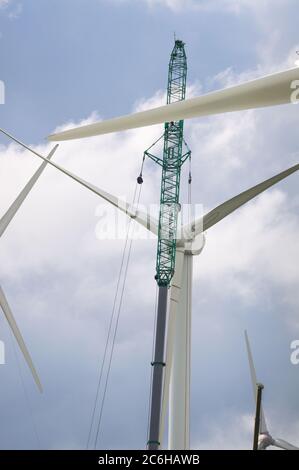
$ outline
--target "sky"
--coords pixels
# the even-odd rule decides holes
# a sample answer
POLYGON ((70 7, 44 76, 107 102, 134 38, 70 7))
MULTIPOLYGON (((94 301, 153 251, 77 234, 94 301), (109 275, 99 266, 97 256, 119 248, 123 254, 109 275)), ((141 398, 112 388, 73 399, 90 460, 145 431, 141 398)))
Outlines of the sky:
MULTIPOLYGON (((55 130, 124 114, 164 103, 169 56, 173 46, 174 34, 185 42, 188 61, 188 96, 193 96, 293 66, 298 57, 298 3, 294 0, 23 0, 0 0, 0 79, 5 83, 5 104, 0 105, 1 126, 45 155, 52 149, 45 137, 55 130)), ((52 168, 47 168, 2 238, 0 245, 0 274, 1 284, 27 343, 44 386, 44 393, 40 395, 12 338, 4 318, 0 316, 0 340, 5 342, 6 364, 0 366, 1 395, 0 449, 82 449, 86 447, 100 364, 103 356, 124 244, 124 240, 98 240, 95 233, 101 226, 102 200, 52 168)), ((194 262, 192 336, 191 446, 195 449, 250 449, 252 445, 254 407, 243 330, 248 330, 259 380, 265 384, 264 409, 271 434, 299 445, 299 367, 290 363, 291 342, 299 339, 299 213, 298 176, 296 173, 208 231, 204 251, 194 262)), ((185 138, 192 151, 192 197, 194 203, 203 204, 205 212, 242 191, 299 162, 297 106, 287 105, 274 108, 254 110, 185 121, 185 138)), ((134 240, 102 422, 98 448, 119 449, 144 448, 146 443, 148 403, 156 289, 154 280, 156 240, 134 240)), ((132 199, 143 153, 163 132, 160 125, 78 141, 61 143, 54 157, 55 161, 94 184, 116 195, 132 199)), ((37 158, 0 136, 0 216, 4 213, 38 166, 37 158)), ((159 202, 160 169, 146 160, 141 202, 145 204, 159 202)), ((182 175, 182 202, 186 196, 187 176, 185 168, 182 175)))

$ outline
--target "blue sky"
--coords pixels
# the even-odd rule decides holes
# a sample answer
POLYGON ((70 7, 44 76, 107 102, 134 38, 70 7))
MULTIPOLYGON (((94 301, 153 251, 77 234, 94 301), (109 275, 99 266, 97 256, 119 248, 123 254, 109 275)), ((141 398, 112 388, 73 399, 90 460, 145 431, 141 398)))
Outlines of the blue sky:
MULTIPOLYGON (((0 125, 46 154, 51 148, 44 138, 58 126, 128 113, 139 106, 145 108, 163 102, 174 32, 187 43, 189 96, 292 66, 299 48, 297 27, 298 7, 295 1, 229 0, 207 2, 171 0, 12 0, 0 3, 0 78, 6 84, 6 104, 0 106, 0 125)), ((0 448, 85 448, 96 383, 99 360, 102 356, 120 261, 122 241, 97 241, 95 235, 97 198, 49 167, 2 239, 0 246, 0 281, 25 336, 46 391, 39 397, 20 355, 19 360, 27 395, 23 392, 6 322, 0 318, 0 336, 7 345, 7 365, 0 366, 1 400, 0 448), (33 429, 33 420, 39 437, 39 444, 33 429)), ((247 448, 251 447, 253 406, 243 335, 244 328, 248 329, 260 379, 265 383, 265 410, 274 434, 299 444, 298 391, 299 366, 290 365, 290 341, 299 338, 298 306, 299 204, 297 174, 209 231, 205 252, 195 261, 193 307, 192 395, 191 444, 194 448, 247 448)), ((193 152, 193 199, 208 209, 254 184, 298 162, 297 107, 287 106, 189 121, 186 125, 186 138, 193 152)), ((153 279, 156 241, 137 241, 134 245, 105 411, 100 448, 142 448, 145 442, 155 286, 153 279)), ((54 159, 71 170, 108 191, 131 198, 143 151, 159 136, 161 129, 157 127, 76 142, 62 143, 54 159)), ((34 157, 1 138, 0 157, 0 215, 4 212, 38 165, 34 157)), ((148 163, 145 170, 144 202, 157 202, 160 173, 148 163)), ((183 177, 182 194, 187 189, 183 177)))

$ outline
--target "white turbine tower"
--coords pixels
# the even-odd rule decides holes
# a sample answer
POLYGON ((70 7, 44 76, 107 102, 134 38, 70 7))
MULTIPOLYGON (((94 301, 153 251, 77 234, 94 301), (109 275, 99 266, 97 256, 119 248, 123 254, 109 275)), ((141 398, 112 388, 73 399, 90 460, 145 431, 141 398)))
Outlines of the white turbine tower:
MULTIPOLYGON (((270 446, 274 446, 286 450, 299 450, 299 448, 282 439, 278 438, 277 439, 272 437, 268 430, 266 422, 263 407, 261 403, 260 414, 260 425, 258 443, 258 450, 266 450, 270 446)), ((246 346, 249 364, 254 397, 256 402, 257 396, 257 380, 256 373, 251 350, 248 335, 245 330, 245 336, 246 346)))
MULTIPOLYGON (((3 312, 15 338, 26 361, 38 388, 42 393, 42 386, 30 355, 12 312, 1 286, 0 287, 0 306, 3 312)), ((45 160, 37 170, 12 204, 0 220, 0 239, 10 223, 17 212, 39 178, 44 170, 48 162, 45 160)), ((52 157, 59 145, 56 145, 49 154, 46 160, 52 157)))
MULTIPOLYGON (((189 404, 190 360, 191 295, 193 256, 199 254, 204 246, 204 232, 238 208, 270 187, 299 169, 299 164, 289 169, 225 202, 199 219, 183 228, 183 235, 177 242, 176 267, 169 294, 170 301, 167 330, 166 361, 160 431, 160 442, 162 442, 164 420, 169 402, 169 449, 189 449, 189 404)), ((295 91, 294 86, 299 78, 299 69, 295 68, 264 77, 239 85, 157 108, 80 127, 51 135, 48 140, 59 141, 88 137, 167 122, 234 111, 272 106, 294 102, 295 91)), ((48 162, 54 167, 115 206, 157 235, 158 222, 144 213, 80 178, 54 162, 48 162)), ((39 157, 46 161, 47 159, 6 132, 2 132, 39 157)))

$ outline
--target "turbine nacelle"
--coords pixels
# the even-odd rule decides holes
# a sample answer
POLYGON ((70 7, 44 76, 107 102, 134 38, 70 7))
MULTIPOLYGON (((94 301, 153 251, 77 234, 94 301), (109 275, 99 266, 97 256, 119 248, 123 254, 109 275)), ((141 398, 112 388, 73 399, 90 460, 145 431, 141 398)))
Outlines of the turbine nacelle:
POLYGON ((206 238, 204 233, 200 233, 200 234, 196 236, 195 235, 193 239, 187 239, 189 240, 182 239, 177 241, 177 247, 180 248, 184 248, 184 253, 187 255, 195 256, 199 255, 202 251, 204 247, 206 242, 206 238))

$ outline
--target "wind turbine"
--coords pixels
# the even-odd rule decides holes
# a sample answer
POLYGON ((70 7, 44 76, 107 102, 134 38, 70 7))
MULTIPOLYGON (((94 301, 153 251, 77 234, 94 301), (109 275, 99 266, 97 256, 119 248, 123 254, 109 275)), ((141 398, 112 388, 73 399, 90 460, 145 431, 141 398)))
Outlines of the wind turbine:
POLYGON ((167 92, 167 105, 161 107, 68 130, 50 136, 49 140, 69 140, 92 136, 151 125, 164 122, 164 135, 163 157, 161 160, 147 151, 144 153, 161 166, 162 170, 158 232, 156 272, 155 278, 158 286, 157 325, 155 332, 154 358, 151 364, 153 368, 150 404, 148 441, 147 445, 149 450, 156 450, 160 447, 162 401, 165 370, 165 350, 167 307, 167 292, 175 271, 176 255, 176 240, 175 240, 179 198, 181 167, 190 152, 183 155, 182 151, 184 119, 246 109, 269 106, 298 101, 298 68, 296 68, 270 75, 239 85, 207 94, 196 98, 185 100, 187 64, 183 41, 176 40, 169 64, 167 92))
MULTIPOLYGON (((170 364, 166 364, 165 370, 163 400, 161 396, 162 410, 159 420, 162 424, 168 395, 168 387, 170 382, 170 447, 180 449, 188 448, 189 444, 189 387, 186 380, 190 359, 190 310, 191 288, 186 279, 190 279, 192 272, 192 255, 200 253, 204 245, 203 231, 210 227, 237 208, 255 196, 243 193, 238 200, 238 196, 220 206, 186 228, 188 235, 177 241, 176 252, 177 258, 170 292, 170 312, 168 320, 167 355, 170 364), (180 333, 180 326, 186 331, 186 342, 182 341, 183 334, 180 333), (182 402, 178 403, 185 396, 184 406, 186 411, 182 411, 182 402), (182 315, 176 315, 175 311, 185 310, 182 315), (182 357, 186 358, 187 367, 182 364, 182 357), (184 301, 189 302, 189 307, 182 307, 184 301), (180 325, 179 321, 185 321, 185 325, 180 325), (183 377, 182 370, 184 370, 184 381, 179 380, 183 377)), ((69 140, 147 126, 159 123, 171 123, 179 120, 228 112, 276 105, 294 102, 297 96, 296 85, 299 75, 298 67, 254 80, 246 83, 210 93, 199 97, 173 103, 158 108, 104 121, 58 133, 50 136, 48 140, 69 140)), ((51 161, 52 165, 79 183, 105 199, 115 203, 116 198, 85 181, 51 161)), ((126 203, 120 202, 119 208, 144 225, 157 229, 157 221, 150 220, 149 217, 136 210, 126 203)), ((277 176, 278 180, 261 190, 256 195, 297 169, 297 166, 277 176)), ((41 158, 45 158, 4 131, 7 135, 41 158)), ((158 433, 161 439, 162 431, 161 425, 158 433)))
MULTIPOLYGON (((168 449, 189 449, 189 430, 190 382, 190 364, 192 293, 193 257, 201 253, 205 244, 205 232, 233 212, 272 186, 299 170, 298 164, 254 186, 221 204, 201 217, 188 224, 184 225, 177 240, 176 266, 169 293, 169 306, 167 332, 166 361, 160 432, 160 442, 162 442, 164 425, 167 409, 169 418, 169 436, 168 449)), ((90 190, 140 224, 152 233, 158 236, 158 222, 155 218, 111 194, 87 182, 56 163, 52 162, 6 132, 0 129, 0 131, 49 164, 90 190)))
MULTIPOLYGON (((181 125, 185 119, 247 109, 265 107, 299 101, 297 88, 299 75, 298 67, 294 68, 201 96, 185 100, 183 95, 179 98, 180 85, 185 81, 181 60, 179 58, 175 70, 174 94, 176 103, 169 99, 170 85, 168 81, 167 98, 167 105, 153 109, 79 127, 51 135, 48 140, 55 141, 69 140, 147 126, 160 123, 165 123, 165 134, 166 138, 169 129, 175 122, 175 126, 181 125)), ((154 362, 152 362, 153 369, 150 417, 148 449, 158 449, 160 445, 163 419, 163 382, 167 383, 167 370, 168 366, 164 359, 164 354, 167 299, 165 285, 161 281, 157 271, 156 279, 159 286, 159 294, 154 362)), ((171 258, 174 268, 171 273, 186 272, 187 278, 192 270, 192 262, 184 263, 185 243, 183 250, 179 251, 179 242, 171 258), (179 264, 179 269, 175 269, 175 263, 179 264)), ((167 338, 167 342, 174 343, 180 350, 176 358, 177 363, 182 361, 186 354, 190 356, 190 352, 184 354, 182 350, 183 346, 183 333, 179 333, 175 339, 173 329, 170 322, 168 334, 172 339, 167 338)), ((175 216, 170 217, 170 223, 164 227, 161 223, 163 219, 163 208, 161 204, 160 208, 157 259, 157 267, 160 254, 159 248, 164 236, 160 235, 168 232, 172 234, 171 220, 175 220, 175 216)), ((171 173, 174 172, 169 156, 172 149, 164 144, 164 151, 160 201, 165 200, 162 192, 165 188, 163 175, 170 160, 171 173), (164 154, 168 155, 164 161, 164 154)), ((183 444, 182 437, 169 440, 176 446, 180 443, 178 448, 187 448, 189 440, 188 433, 189 423, 185 422, 185 435, 183 444)), ((171 415, 175 421, 179 419, 176 411, 181 408, 177 403, 175 390, 170 396, 170 401, 175 403, 171 415)), ((190 406, 188 400, 185 396, 184 404, 186 409, 190 406)), ((180 384, 178 379, 177 384, 177 390, 180 390, 180 384)), ((172 180, 168 186, 174 189, 172 180)), ((217 213, 212 213, 210 217, 217 217, 217 213)), ((173 72, 169 67, 169 78, 173 72)), ((174 244, 172 240, 168 245, 172 244, 171 250, 174 244)), ((165 259, 169 264, 169 255, 165 259)), ((179 180, 179 169, 176 178, 179 180)), ((186 339, 190 333, 186 332, 186 339)), ((181 281, 179 277, 175 282, 181 281)), ((185 308, 189 308, 187 303, 185 308)), ((190 338, 185 341, 190 342, 190 338)))
MULTIPOLYGON (((299 448, 282 439, 278 438, 278 439, 271 437, 273 436, 269 433, 265 418, 264 412, 262 404, 260 404, 260 422, 259 431, 258 446, 258 450, 266 450, 270 446, 274 446, 286 450, 299 450, 299 448)), ((246 346, 249 364, 254 397, 256 403, 257 405, 257 386, 259 385, 257 381, 255 368, 254 364, 247 331, 245 331, 245 336, 246 346)))
MULTIPOLYGON (((29 352, 12 312, 3 290, 0 285, 0 306, 3 312, 15 338, 18 344, 35 382, 40 392, 42 392, 42 386, 29 352)), ((0 238, 4 233, 8 226, 28 195, 46 167, 48 162, 44 161, 28 182, 15 200, 0 220, 0 238)), ((59 145, 56 145, 51 151, 46 159, 50 160, 59 145)))

